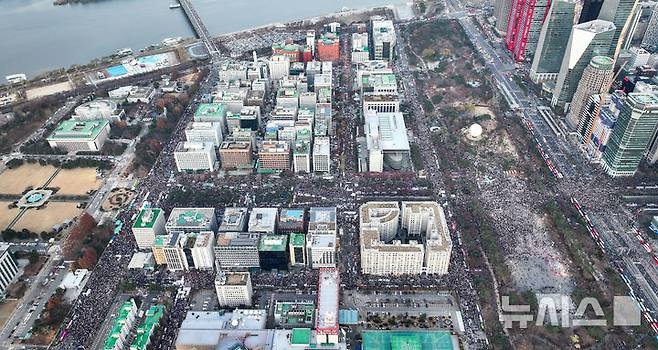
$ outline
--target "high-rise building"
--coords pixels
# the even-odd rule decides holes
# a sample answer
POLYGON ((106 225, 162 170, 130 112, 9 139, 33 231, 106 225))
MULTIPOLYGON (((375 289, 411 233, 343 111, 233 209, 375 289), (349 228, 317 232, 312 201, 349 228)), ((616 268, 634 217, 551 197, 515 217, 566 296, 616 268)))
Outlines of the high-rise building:
POLYGON ((219 305, 221 307, 251 306, 252 302, 253 292, 251 278, 249 272, 229 272, 219 271, 215 279, 215 288, 218 299, 219 305))
POLYGON ((597 19, 599 15, 604 0, 582 0, 582 6, 580 12, 580 16, 577 23, 579 24, 588 22, 597 19))
POLYGON ((641 43, 642 47, 656 47, 658 44, 658 7, 654 6, 654 10, 653 10, 641 43))
POLYGON ((217 159, 213 143, 208 142, 204 143, 198 142, 180 142, 174 152, 174 157, 177 168, 179 172, 188 171, 199 171, 201 170, 214 171, 217 159))
POLYGON ((647 152, 647 148, 654 136, 658 119, 658 97, 653 93, 629 93, 621 110, 612 134, 602 157, 602 164, 605 171, 612 177, 634 175, 640 162, 647 152))
POLYGON ((569 39, 558 76, 551 103, 554 108, 561 109, 568 105, 571 101, 584 70, 594 56, 605 55, 609 50, 615 30, 614 24, 607 21, 595 20, 574 26, 569 39))
POLYGON ((165 227, 165 215, 161 208, 146 208, 141 210, 131 228, 138 246, 141 249, 150 249, 152 246, 156 236, 166 234, 165 227))
POLYGON ((330 142, 330 138, 325 136, 326 137, 316 137, 314 141, 313 148, 313 172, 329 173, 331 170, 331 161, 330 142))
POLYGON ((396 35, 393 23, 391 20, 379 19, 373 19, 371 22, 371 34, 372 46, 371 44, 372 59, 377 60, 383 60, 392 61, 394 54, 394 48, 396 44, 396 35))
POLYGON ((614 65, 614 61, 610 58, 606 56, 594 56, 587 67, 585 68, 569 107, 569 111, 566 120, 570 127, 574 129, 580 129, 581 115, 590 95, 604 93, 608 91, 612 82, 614 65))
POLYGON ((335 235, 337 232, 337 220, 336 207, 311 207, 309 210, 309 214, 308 233, 311 234, 319 234, 317 235, 328 234, 335 235))
POLYGON ((638 0, 604 0, 603 4, 599 13, 598 19, 611 22, 615 25, 615 30, 607 56, 609 56, 616 59, 620 52, 631 27, 632 27, 632 15, 638 0))
MULTIPOLYGON (((650 23, 656 12, 656 6, 658 3, 654 1, 639 1, 631 16, 631 23, 623 48, 627 49, 633 46, 639 46, 643 45, 643 41, 647 32, 650 23)), ((658 21, 658 16, 655 20, 658 21)), ((654 38, 654 40, 658 40, 658 39, 654 38)))
POLYGON ((336 234, 307 234, 306 237, 307 258, 310 268, 336 267, 336 247, 337 239, 336 234))
POLYGON ((4 244, 0 246, 0 292, 3 296, 7 288, 12 282, 18 273, 18 268, 16 262, 10 252, 8 244, 4 244))
POLYGON ((216 265, 218 269, 224 270, 233 269, 243 269, 255 267, 259 267, 259 259, 258 248, 260 235, 258 233, 238 232, 221 232, 218 236, 214 248, 216 265))
POLYGON ((302 266, 306 265, 307 258, 306 258, 305 235, 302 233, 289 233, 289 250, 290 262, 291 266, 302 266))
POLYGON ((511 51, 516 61, 523 61, 534 53, 538 43, 540 34, 549 3, 549 0, 512 0, 509 20, 506 32, 505 40, 507 49, 511 51))
POLYGON ((513 0, 496 0, 495 2, 494 15, 496 19, 496 24, 495 28, 499 35, 505 35, 509 21, 509 19, 512 3, 513 0))
POLYGON ((287 270, 289 260, 288 249, 288 236, 284 234, 264 234, 260 236, 259 247, 259 260, 260 268, 264 270, 287 270))
POLYGON ((290 170, 291 161, 290 144, 285 141, 263 141, 260 145, 258 153, 258 170, 266 172, 271 171, 281 171, 290 170))
POLYGON ((268 65, 270 77, 271 80, 278 80, 284 77, 289 75, 290 65, 290 58, 286 56, 282 55, 273 55, 268 62, 268 65))
POLYGON ((351 39, 351 62, 361 62, 369 60, 370 53, 369 52, 369 38, 368 33, 353 33, 351 39))
POLYGON ((211 143, 216 147, 220 146, 222 142, 223 138, 222 128, 222 124, 218 122, 189 122, 185 130, 186 138, 188 142, 211 143))
POLYGON ((588 142, 583 142, 586 146, 586 150, 592 161, 599 162, 607 146, 615 126, 616 122, 623 107, 626 95, 623 91, 617 89, 613 94, 604 96, 596 105, 603 104, 599 109, 600 111, 592 124, 588 142))
POLYGON ((219 149, 220 159, 222 163, 222 168, 226 170, 239 169, 246 169, 252 167, 252 154, 251 143, 247 141, 227 141, 222 143, 219 149))
POLYGON ((575 13, 576 0, 554 0, 551 4, 549 10, 543 23, 536 50, 534 54, 530 71, 530 77, 536 83, 556 80, 558 75, 573 25, 575 13))

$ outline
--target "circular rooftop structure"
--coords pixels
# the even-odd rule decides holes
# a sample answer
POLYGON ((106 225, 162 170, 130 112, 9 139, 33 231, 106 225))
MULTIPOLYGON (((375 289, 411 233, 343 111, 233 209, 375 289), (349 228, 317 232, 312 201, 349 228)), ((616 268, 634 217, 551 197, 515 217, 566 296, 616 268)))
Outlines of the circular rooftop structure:
POLYGON ((481 125, 477 123, 474 123, 465 131, 466 137, 471 140, 476 141, 481 139, 483 135, 483 129, 481 125))
POLYGON ((595 68, 597 69, 604 70, 612 70, 614 65, 614 63, 613 59, 607 56, 594 56, 591 60, 590 65, 595 68))

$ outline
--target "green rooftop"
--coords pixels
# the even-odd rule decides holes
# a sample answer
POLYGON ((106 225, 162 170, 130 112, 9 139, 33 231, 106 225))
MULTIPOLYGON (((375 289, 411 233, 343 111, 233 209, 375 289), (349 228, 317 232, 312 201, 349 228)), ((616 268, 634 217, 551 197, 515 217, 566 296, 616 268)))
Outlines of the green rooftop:
POLYGON ((305 235, 302 233, 290 233, 290 241, 292 246, 295 247, 303 247, 305 242, 305 235))
POLYGON ((288 237, 285 235, 262 235, 260 239, 259 246, 259 251, 285 251, 288 240, 288 237))
POLYGON ((112 324, 111 330, 104 344, 104 349, 109 350, 114 349, 123 330, 127 320, 131 314, 136 308, 134 301, 131 299, 123 303, 113 321, 113 326, 112 324))
POLYGON ((149 308, 146 313, 146 318, 142 324, 137 327, 137 333, 133 342, 130 347, 131 350, 146 350, 150 342, 150 338, 156 326, 160 321, 164 314, 164 305, 154 305, 149 308))
POLYGON ((141 210, 133 225, 133 228, 153 228, 154 225, 159 216, 162 214, 162 209, 156 208, 147 208, 141 210))
POLYGON ((60 123, 47 139, 48 140, 61 140, 70 139, 93 140, 99 135, 101 131, 109 125, 109 121, 102 119, 96 120, 81 121, 77 120, 65 120, 60 123))
POLYGON ((220 103, 203 103, 205 104, 200 104, 195 112, 194 117, 194 121, 205 121, 209 122, 218 121, 223 119, 226 113, 225 106, 220 103))
POLYGON ((170 239, 172 237, 169 235, 156 235, 154 240, 153 245, 156 247, 164 247, 170 239))
POLYGON ((363 331, 363 350, 380 350, 384 349, 397 350, 449 350, 458 349, 457 344, 453 343, 453 337, 450 332, 446 331, 363 331))
POLYGON ((310 344, 311 333, 311 329, 307 328, 293 328, 291 333, 291 339, 290 341, 292 345, 306 345, 310 344))

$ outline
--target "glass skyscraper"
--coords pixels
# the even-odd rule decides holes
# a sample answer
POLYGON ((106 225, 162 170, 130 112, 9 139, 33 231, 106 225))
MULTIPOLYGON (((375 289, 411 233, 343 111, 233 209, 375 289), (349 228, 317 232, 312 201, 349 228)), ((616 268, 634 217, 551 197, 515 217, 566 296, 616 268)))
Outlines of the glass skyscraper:
POLYGON ((534 55, 530 72, 531 79, 536 83, 558 79, 557 78, 574 23, 575 10, 576 4, 576 0, 554 0, 551 5, 542 26, 541 32, 534 55))
POLYGON ((602 158, 604 170, 612 177, 634 175, 640 162, 644 158, 649 144, 653 138, 658 122, 658 96, 653 93, 629 93, 621 110, 609 141, 602 158))

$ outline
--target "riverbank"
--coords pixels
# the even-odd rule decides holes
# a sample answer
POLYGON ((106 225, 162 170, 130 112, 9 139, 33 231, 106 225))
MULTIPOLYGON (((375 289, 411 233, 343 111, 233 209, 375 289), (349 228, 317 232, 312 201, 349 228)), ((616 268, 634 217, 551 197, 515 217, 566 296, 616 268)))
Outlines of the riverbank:
MULTIPOLYGON (((222 46, 226 55, 230 57, 240 57, 255 50, 267 51, 266 48, 272 44, 272 39, 277 37, 267 35, 273 33, 290 33, 316 27, 335 21, 347 24, 360 21, 366 21, 370 16, 379 15, 394 17, 398 12, 395 5, 386 5, 346 11, 333 12, 325 15, 283 22, 278 22, 227 33, 223 33, 213 37, 222 46), (251 46, 245 46, 240 50, 232 50, 228 48, 238 48, 245 41, 251 41, 251 46)), ((23 98, 27 96, 26 92, 37 88, 41 91, 57 91, 61 89, 49 89, 49 86, 60 84, 67 82, 71 86, 66 90, 72 90, 95 82, 89 79, 90 72, 121 63, 121 58, 112 55, 95 59, 84 65, 74 65, 68 68, 58 69, 41 74, 18 86, 0 85, 0 92, 16 93, 23 98)), ((169 51, 182 52, 196 40, 189 38, 184 40, 178 45, 170 47, 162 45, 149 45, 150 50, 141 51, 137 57, 151 55, 169 51)), ((181 62, 186 61, 189 57, 178 57, 181 62)), ((17 103, 25 100, 18 99, 17 103)))

